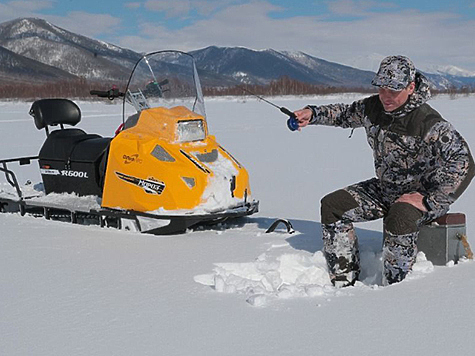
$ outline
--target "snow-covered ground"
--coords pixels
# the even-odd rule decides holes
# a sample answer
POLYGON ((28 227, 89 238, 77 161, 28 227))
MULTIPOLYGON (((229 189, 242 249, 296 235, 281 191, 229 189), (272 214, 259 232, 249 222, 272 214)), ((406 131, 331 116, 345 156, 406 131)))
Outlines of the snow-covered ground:
MULTIPOLYGON (((414 273, 402 283, 382 288, 380 274, 381 222, 358 224, 363 270, 360 283, 355 287, 337 290, 329 285, 323 257, 319 217, 319 200, 325 194, 341 187, 373 176, 372 155, 361 128, 349 139, 349 130, 325 127, 310 127, 300 132, 289 132, 285 124, 286 117, 269 105, 248 97, 239 99, 209 98, 206 103, 210 133, 247 168, 250 174, 253 197, 260 200, 260 214, 236 222, 173 236, 153 236, 96 227, 86 227, 11 214, 0 214, 0 355, 210 355, 472 355, 475 348, 474 327, 475 264, 470 261, 453 266, 434 266, 420 255, 414 273), (297 232, 291 235, 282 230, 269 234, 264 231, 277 218, 289 218, 297 232)), ((45 134, 36 129, 28 113, 30 103, 0 103, 0 158, 37 154, 45 134)), ((474 96, 457 98, 438 97, 430 103, 453 123, 473 148, 475 144, 474 96)), ((81 128, 110 137, 121 120, 121 106, 96 103, 80 103, 83 113, 81 128)), ((310 103, 350 102, 362 96, 356 95, 304 98, 271 98, 278 104, 294 110, 310 103)), ((474 246, 475 188, 470 187, 451 210, 466 212, 469 242, 474 246)), ((20 181, 38 182, 40 178, 35 165, 19 168, 20 181)))

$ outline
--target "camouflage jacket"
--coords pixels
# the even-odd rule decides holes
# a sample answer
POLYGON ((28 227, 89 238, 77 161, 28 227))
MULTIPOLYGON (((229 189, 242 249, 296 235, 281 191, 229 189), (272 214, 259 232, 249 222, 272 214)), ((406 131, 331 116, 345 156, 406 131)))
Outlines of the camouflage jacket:
POLYGON ((410 111, 401 115, 391 115, 385 112, 378 96, 376 95, 347 105, 341 104, 318 106, 308 106, 313 112, 312 124, 336 126, 346 128, 365 127, 368 142, 373 151, 375 170, 385 196, 381 198, 390 205, 404 193, 418 192, 425 196, 424 202, 428 210, 448 210, 450 204, 454 202, 467 187, 474 175, 474 163, 467 144, 463 138, 450 123, 444 120, 439 113, 424 102, 410 111))

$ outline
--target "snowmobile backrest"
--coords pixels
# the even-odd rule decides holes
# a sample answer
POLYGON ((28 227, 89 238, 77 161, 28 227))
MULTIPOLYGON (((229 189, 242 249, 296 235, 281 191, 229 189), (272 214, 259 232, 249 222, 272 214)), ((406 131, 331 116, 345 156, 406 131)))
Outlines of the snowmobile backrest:
POLYGON ((48 131, 47 126, 61 125, 65 124, 73 126, 80 122, 81 118, 81 112, 79 107, 73 102, 67 99, 42 99, 34 102, 31 107, 29 113, 34 119, 36 127, 40 130, 44 128, 48 131))

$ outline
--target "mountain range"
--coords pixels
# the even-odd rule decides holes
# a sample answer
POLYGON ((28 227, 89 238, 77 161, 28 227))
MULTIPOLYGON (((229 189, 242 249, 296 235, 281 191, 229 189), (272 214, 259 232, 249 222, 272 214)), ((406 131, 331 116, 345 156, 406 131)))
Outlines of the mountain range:
MULTIPOLYGON (((131 70, 142 54, 101 41, 89 38, 60 28, 42 19, 34 18, 21 18, 0 24, 0 83, 43 83, 64 80, 85 79, 91 81, 111 82, 125 85, 131 70)), ((253 84, 267 84, 284 76, 306 83, 325 86, 356 88, 369 88, 374 72, 355 68, 323 60, 301 52, 278 51, 271 49, 258 51, 240 47, 220 47, 212 46, 190 52, 195 57, 201 81, 204 86, 219 87, 231 86, 242 83, 253 84)), ((451 71, 437 74, 425 73, 435 88, 442 89, 467 85, 475 86, 475 77, 451 71)))

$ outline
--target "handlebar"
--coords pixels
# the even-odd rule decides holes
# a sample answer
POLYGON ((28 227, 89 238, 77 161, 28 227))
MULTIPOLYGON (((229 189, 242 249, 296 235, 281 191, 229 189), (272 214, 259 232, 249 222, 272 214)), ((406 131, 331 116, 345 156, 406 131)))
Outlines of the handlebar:
POLYGON ((118 88, 112 88, 106 91, 96 90, 92 90, 91 89, 90 94, 93 95, 100 97, 107 98, 110 100, 112 100, 116 98, 125 96, 125 93, 121 92, 120 92, 118 88))

